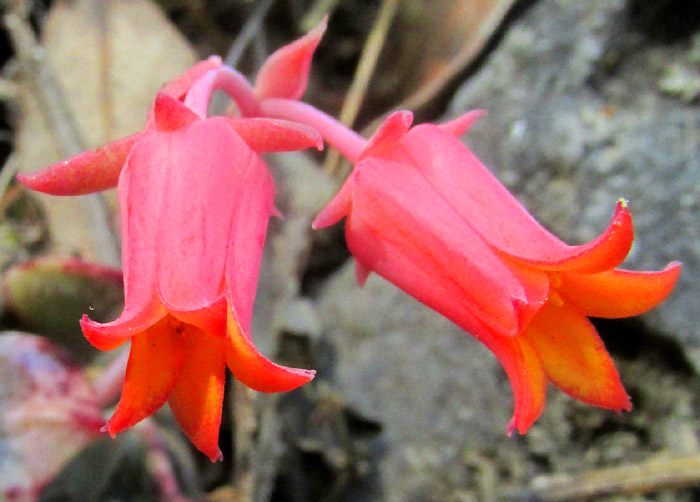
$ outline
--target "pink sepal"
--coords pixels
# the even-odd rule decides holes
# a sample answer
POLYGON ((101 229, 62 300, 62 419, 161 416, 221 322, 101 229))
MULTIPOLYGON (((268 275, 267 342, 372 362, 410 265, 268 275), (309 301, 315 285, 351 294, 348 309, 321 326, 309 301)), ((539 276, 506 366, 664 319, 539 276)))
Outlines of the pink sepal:
POLYGON ((224 118, 231 127, 253 151, 259 153, 293 151, 304 149, 315 146, 319 151, 323 150, 323 141, 319 132, 308 126, 294 122, 279 119, 253 118, 238 119, 234 118, 224 118))
POLYGON ((273 98, 284 98, 296 100, 302 96, 307 87, 308 77, 312 56, 326 29, 328 20, 324 19, 305 36, 279 49, 268 58, 258 73, 255 83, 255 93, 260 99, 273 98))
POLYGON ((350 213, 352 206, 352 187, 354 183, 354 179, 352 174, 346 181, 336 195, 318 215, 312 223, 312 228, 316 230, 331 226, 350 213))
POLYGON ((486 110, 473 110, 451 121, 438 125, 439 128, 457 137, 459 137, 467 133, 479 118, 487 115, 486 110))
POLYGON ((165 132, 173 131, 200 119, 197 115, 180 101, 169 95, 161 92, 156 97, 153 107, 154 124, 157 130, 165 132))
POLYGON ((390 114, 378 128, 368 141, 366 146, 358 160, 371 156, 375 156, 394 145, 407 133, 412 123, 413 115, 411 111, 397 111, 390 114))
POLYGON ((36 173, 18 175, 17 179, 30 189, 53 195, 70 196, 92 193, 113 188, 117 186, 120 173, 128 155, 134 145, 141 137, 143 133, 138 133, 107 144, 95 150, 84 152, 50 166, 36 173))

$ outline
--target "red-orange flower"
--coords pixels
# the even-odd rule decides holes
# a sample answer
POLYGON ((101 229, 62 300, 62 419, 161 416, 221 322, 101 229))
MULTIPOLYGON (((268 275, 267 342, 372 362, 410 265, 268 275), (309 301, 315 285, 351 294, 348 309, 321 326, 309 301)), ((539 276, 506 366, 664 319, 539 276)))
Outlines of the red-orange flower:
POLYGON ((321 145, 320 135, 309 127, 272 119, 203 118, 182 102, 193 83, 221 62, 216 57, 199 65, 164 88, 155 101, 145 131, 92 152, 86 152, 33 175, 19 178, 29 187, 54 194, 73 195, 118 186, 122 225, 125 307, 120 317, 111 323, 97 324, 86 317, 80 322, 85 336, 98 349, 111 350, 131 339, 131 348, 121 400, 105 428, 112 436, 153 413, 167 401, 178 423, 197 448, 213 460, 222 458, 218 445, 226 365, 238 380, 253 389, 267 393, 293 389, 313 379, 314 371, 287 368, 274 364, 257 351, 250 337, 251 317, 263 245, 270 216, 274 211, 274 183, 258 152, 293 150, 321 145))
POLYGON ((478 338, 497 356, 509 376, 515 396, 515 413, 508 429, 524 433, 542 412, 548 380, 573 397, 592 405, 617 410, 629 410, 631 406, 613 363, 588 316, 614 318, 637 315, 654 307, 670 293, 681 268, 676 261, 660 272, 632 272, 616 268, 626 258, 633 240, 632 221, 625 201, 619 202, 610 226, 598 239, 580 246, 569 246, 544 229, 455 136, 464 133, 482 112, 473 112, 442 126, 423 124, 409 130, 412 118, 409 112, 398 112, 388 118, 356 158, 355 169, 339 193, 314 222, 315 229, 330 225, 346 215, 346 239, 357 262, 358 281, 362 284, 373 270, 478 338))

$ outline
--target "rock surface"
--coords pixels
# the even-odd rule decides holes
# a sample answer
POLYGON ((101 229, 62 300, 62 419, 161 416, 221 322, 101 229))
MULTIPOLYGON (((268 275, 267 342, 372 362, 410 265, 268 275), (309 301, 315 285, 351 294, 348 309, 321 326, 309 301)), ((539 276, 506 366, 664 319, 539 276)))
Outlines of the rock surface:
MULTIPOLYGON (((698 455, 698 378, 666 347, 658 345, 666 334, 681 345, 690 359, 700 368, 700 330, 693 317, 700 308, 696 285, 700 264, 700 231, 698 220, 700 181, 700 111, 694 91, 700 34, 664 42, 643 31, 630 5, 621 0, 578 2, 571 0, 539 0, 517 18, 479 71, 463 86, 451 105, 450 117, 474 108, 487 108, 491 114, 476 125, 466 141, 475 152, 543 223, 571 244, 592 239, 606 227, 619 197, 630 199, 638 236, 626 267, 634 269, 659 269, 675 258, 686 264, 679 284, 670 301, 637 322, 624 323, 624 336, 617 331, 623 323, 600 324, 611 345, 623 345, 631 333, 636 348, 614 354, 622 379, 633 398, 635 411, 620 415, 583 405, 552 389, 543 415, 525 437, 506 438, 505 427, 512 411, 512 395, 503 370, 485 348, 454 325, 373 274, 362 290, 355 283, 352 262, 329 279, 316 297, 323 336, 333 347, 333 375, 329 378, 351 407, 382 425, 381 447, 376 450, 379 481, 369 500, 406 501, 535 500, 543 496, 533 478, 643 462, 655 455, 698 455)), ((653 500, 692 500, 696 491, 661 491, 653 500)), ((609 500, 632 500, 629 494, 609 500)))
MULTIPOLYGON (((697 279, 700 275, 700 111, 699 102, 700 21, 684 27, 684 32, 659 34, 650 27, 659 24, 645 18, 645 3, 607 0, 591 3, 572 0, 544 0, 536 3, 512 26, 478 73, 459 90, 450 108, 450 116, 478 107, 489 111, 465 141, 545 226, 572 244, 590 240, 604 229, 620 196, 628 199, 635 219, 636 241, 625 267, 638 270, 661 269, 671 260, 681 260, 685 266, 675 291, 666 303, 643 317, 645 323, 659 333, 669 335, 682 344, 696 368, 700 368, 700 326, 695 319, 700 307, 697 279)), ((683 2, 664 2, 666 10, 688 8, 683 2)))

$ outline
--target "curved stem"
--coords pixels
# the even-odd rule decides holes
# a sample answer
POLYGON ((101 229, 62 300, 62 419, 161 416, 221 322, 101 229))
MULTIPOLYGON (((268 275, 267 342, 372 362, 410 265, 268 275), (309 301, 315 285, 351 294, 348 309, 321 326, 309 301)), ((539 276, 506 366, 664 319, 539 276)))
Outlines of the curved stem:
POLYGON ((259 110, 260 104, 259 100, 255 94, 253 88, 245 77, 239 72, 227 66, 223 66, 207 73, 190 88, 185 99, 185 104, 202 118, 206 118, 208 109, 212 94, 217 90, 223 90, 238 106, 243 116, 255 116, 260 114, 259 110))
POLYGON ((356 162, 367 144, 365 139, 330 116, 310 105, 294 100, 275 98, 270 98, 260 101, 255 94, 254 89, 243 75, 228 67, 221 67, 206 74, 190 88, 185 99, 185 104, 202 118, 206 118, 209 104, 213 92, 218 89, 224 91, 238 106, 242 115, 249 117, 260 116, 290 120, 310 126, 317 130, 326 141, 352 162, 356 162))
POLYGON ((260 103, 260 112, 263 117, 285 119, 301 123, 316 129, 327 142, 354 164, 365 148, 367 142, 364 138, 325 113, 310 105, 295 100, 272 98, 267 98, 260 103))

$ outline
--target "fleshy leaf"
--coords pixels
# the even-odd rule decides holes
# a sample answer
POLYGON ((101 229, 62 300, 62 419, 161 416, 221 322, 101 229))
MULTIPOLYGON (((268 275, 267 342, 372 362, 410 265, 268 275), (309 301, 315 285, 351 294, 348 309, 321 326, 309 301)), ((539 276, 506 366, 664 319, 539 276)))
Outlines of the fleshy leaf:
POLYGON ((94 356, 95 352, 81 336, 70 336, 80 334, 78 322, 84 313, 89 310, 94 317, 100 320, 112 319, 123 304, 123 283, 121 270, 84 262, 78 259, 63 259, 52 257, 44 257, 10 268, 4 275, 4 291, 7 301, 7 309, 17 316, 21 323, 34 331, 55 339, 72 350, 72 356, 79 355, 81 359, 94 356))
POLYGON ((630 214, 624 204, 619 203, 612 222, 607 231, 596 240, 582 246, 569 246, 542 227, 470 151, 452 135, 433 125, 423 124, 412 129, 402 140, 403 149, 420 169, 426 180, 440 194, 461 217, 491 245, 506 254, 542 268, 557 270, 577 270, 592 273, 610 269, 622 262, 629 250, 633 236, 630 214))
POLYGON ((240 382, 254 390, 261 392, 280 392, 292 390, 312 380, 315 374, 313 370, 290 368, 275 364, 260 353, 253 344, 248 333, 243 332, 232 311, 228 315, 228 324, 229 342, 225 348, 227 365, 233 374, 240 382))
POLYGON ((297 100, 304 94, 308 81, 308 75, 313 54, 323 35, 328 24, 325 19, 306 35, 295 41, 279 49, 270 56, 259 71, 255 83, 255 92, 260 99, 273 98, 283 98, 297 100))
POLYGON ((224 338, 210 336, 191 326, 185 326, 183 332, 185 347, 185 357, 182 369, 168 400, 171 409, 178 423, 194 445, 214 462, 223 458, 218 446, 219 429, 221 420, 225 379, 224 338))
POLYGON ((561 284, 558 290, 562 297, 577 305, 586 316, 608 318, 621 318, 639 315, 653 308, 666 299, 670 293, 681 271, 681 263, 672 261, 662 272, 638 272, 616 269, 596 274, 587 275, 570 272, 560 274, 561 284))
POLYGON ((550 302, 542 308, 523 335, 535 348, 548 378, 564 392, 577 399, 595 406, 616 410, 631 410, 630 400, 623 387, 614 364, 595 329, 582 313, 573 306, 565 303, 559 307, 550 302))
POLYGON ((126 428, 130 427, 157 411, 166 401, 180 373, 185 353, 185 343, 181 334, 181 323, 170 317, 165 317, 161 321, 133 337, 121 397, 115 412, 104 428, 112 437, 126 428))
POLYGON ((68 196, 73 195, 81 195, 105 190, 116 187, 118 182, 120 173, 133 146, 141 138, 142 132, 110 143, 95 150, 84 152, 50 166, 36 173, 18 175, 17 179, 30 189, 54 195, 68 196))
POLYGON ((316 147, 319 151, 323 150, 323 141, 319 132, 308 126, 294 122, 278 119, 254 118, 237 119, 233 118, 225 118, 227 122, 251 149, 257 153, 278 152, 302 150, 311 147, 316 147))

